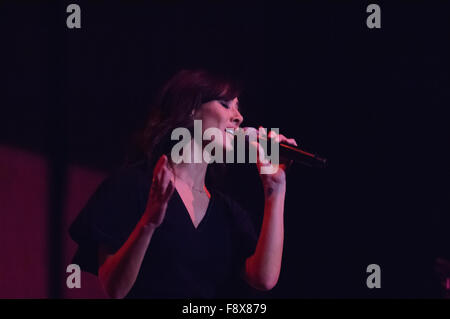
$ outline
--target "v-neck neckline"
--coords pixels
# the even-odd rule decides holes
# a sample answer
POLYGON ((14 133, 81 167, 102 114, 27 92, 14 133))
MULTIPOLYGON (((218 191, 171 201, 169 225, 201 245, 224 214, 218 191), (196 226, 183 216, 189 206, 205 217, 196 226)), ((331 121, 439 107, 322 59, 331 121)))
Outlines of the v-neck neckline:
POLYGON ((206 220, 209 215, 209 211, 213 201, 214 196, 209 191, 210 195, 208 205, 206 209, 205 213, 203 217, 198 224, 196 228, 193 221, 187 208, 181 196, 176 188, 175 188, 174 192, 175 192, 183 208, 185 213, 184 214, 186 218, 187 218, 189 223, 192 227, 194 231, 198 231, 200 227, 204 224, 206 220))

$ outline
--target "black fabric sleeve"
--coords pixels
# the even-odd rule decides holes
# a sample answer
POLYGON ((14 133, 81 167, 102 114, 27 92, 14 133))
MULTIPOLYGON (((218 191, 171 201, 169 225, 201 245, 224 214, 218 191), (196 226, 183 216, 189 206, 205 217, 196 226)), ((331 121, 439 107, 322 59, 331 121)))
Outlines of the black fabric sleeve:
POLYGON ((98 274, 98 248, 100 244, 104 245, 109 253, 113 254, 123 245, 133 230, 143 213, 145 206, 145 193, 146 189, 143 185, 143 178, 136 169, 125 169, 109 177, 103 181, 84 207, 69 229, 70 236, 78 245, 78 249, 73 259, 73 263, 78 264, 82 270, 90 272, 94 274, 98 274))

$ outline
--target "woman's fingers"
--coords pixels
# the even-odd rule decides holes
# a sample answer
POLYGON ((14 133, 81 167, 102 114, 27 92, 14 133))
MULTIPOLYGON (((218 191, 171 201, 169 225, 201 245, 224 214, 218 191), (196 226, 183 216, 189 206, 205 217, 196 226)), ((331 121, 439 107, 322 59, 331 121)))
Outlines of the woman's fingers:
POLYGON ((167 165, 162 168, 161 185, 161 194, 164 196, 166 193, 169 186, 174 184, 174 176, 170 168, 167 165))
POLYGON ((290 145, 298 146, 297 142, 292 138, 288 138, 282 134, 278 134, 274 131, 271 131, 269 134, 269 138, 275 139, 276 142, 281 143, 292 144, 290 145))
MULTIPOLYGON (((298 146, 296 140, 292 138, 288 138, 282 134, 278 134, 278 133, 274 131, 270 131, 268 135, 268 137, 278 143, 283 143, 298 146)), ((280 168, 285 171, 289 167, 290 167, 293 161, 288 159, 281 159, 281 161, 278 166, 280 168)))
POLYGON ((149 213, 148 217, 150 222, 158 226, 161 224, 164 218, 167 204, 174 190, 174 176, 170 166, 169 161, 166 155, 162 155, 157 162, 154 168, 152 182, 149 194, 149 199, 147 203, 147 208, 149 213))
POLYGON ((288 138, 281 134, 279 135, 280 139, 280 142, 283 143, 289 144, 291 145, 298 146, 296 140, 292 138, 288 138))
POLYGON ((266 165, 267 163, 268 165, 268 160, 265 153, 264 148, 257 142, 255 141, 250 143, 252 146, 252 147, 256 149, 257 161, 257 163, 266 165))
POLYGON ((163 199, 164 201, 168 201, 171 197, 175 189, 174 182, 174 181, 175 180, 171 179, 163 195, 163 199))
POLYGON ((170 174, 164 167, 162 170, 160 182, 160 193, 163 194, 167 188, 171 179, 170 174))
POLYGON ((174 188, 174 176, 169 166, 168 159, 166 155, 162 155, 155 166, 152 184, 152 186, 154 193, 158 199, 164 201, 168 199, 173 192, 174 188))
POLYGON ((266 137, 267 137, 267 131, 264 127, 260 126, 258 130, 258 132, 259 136, 266 137))
POLYGON ((156 164, 154 169, 153 172, 153 181, 152 179, 153 184, 151 184, 157 186, 160 185, 162 174, 162 170, 167 160, 167 156, 166 155, 162 155, 164 156, 161 156, 156 164))
POLYGON ((288 143, 293 145, 298 146, 298 145, 295 139, 291 138, 292 139, 287 139, 287 141, 288 143))
POLYGON ((156 175, 155 173, 158 173, 160 171, 162 167, 166 165, 167 164, 165 164, 168 160, 166 155, 162 155, 157 162, 155 166, 154 171, 154 175, 156 175))
POLYGON ((277 134, 276 132, 272 130, 272 131, 269 132, 268 136, 270 139, 274 139, 277 143, 280 143, 281 141, 281 136, 282 136, 281 134, 277 134))

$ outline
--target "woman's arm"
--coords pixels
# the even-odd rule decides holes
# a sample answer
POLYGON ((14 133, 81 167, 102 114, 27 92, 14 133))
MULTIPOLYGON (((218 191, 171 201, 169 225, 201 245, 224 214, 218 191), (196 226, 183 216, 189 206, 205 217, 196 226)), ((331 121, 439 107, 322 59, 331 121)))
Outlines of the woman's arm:
POLYGON ((107 253, 106 247, 102 246, 99 247, 99 265, 98 277, 102 285, 109 296, 113 298, 122 298, 126 296, 131 289, 135 282, 147 249, 155 230, 162 222, 165 216, 168 202, 174 191, 173 175, 168 165, 168 159, 164 154, 159 160, 154 169, 153 179, 145 212, 129 237, 118 251, 112 255, 107 253))
POLYGON ((284 211, 285 185, 277 189, 269 188, 265 189, 265 202, 263 222, 255 253, 246 260, 245 267, 245 278, 248 283, 255 288, 261 290, 271 290, 276 284, 280 275, 284 236, 284 223, 283 219, 284 211))
MULTIPOLYGON (((261 230, 254 254, 246 259, 244 270, 244 279, 253 287, 260 290, 271 290, 276 284, 279 277, 281 266, 284 237, 284 205, 286 189, 286 166, 289 164, 280 164, 273 174, 260 174, 264 190, 265 197, 264 216, 261 230)), ((268 138, 275 138, 277 142, 285 142, 297 146, 295 139, 288 139, 282 135, 277 135, 272 131, 268 138)), ((261 173, 261 163, 258 163, 258 168, 261 173)))
POLYGON ((99 252, 99 266, 98 277, 106 293, 112 298, 122 298, 126 296, 135 282, 149 243, 156 228, 154 225, 139 222, 123 246, 113 255, 107 254, 106 247, 100 245, 99 252))

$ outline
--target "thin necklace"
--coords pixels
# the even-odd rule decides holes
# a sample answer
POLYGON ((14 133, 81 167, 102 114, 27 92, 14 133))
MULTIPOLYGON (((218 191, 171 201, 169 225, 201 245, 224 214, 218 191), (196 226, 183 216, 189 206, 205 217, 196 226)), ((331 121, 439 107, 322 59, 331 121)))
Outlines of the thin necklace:
POLYGON ((193 190, 201 193, 205 193, 205 190, 203 186, 203 189, 199 189, 194 187, 188 183, 182 178, 179 176, 174 174, 175 176, 176 177, 183 181, 186 184, 193 190))

